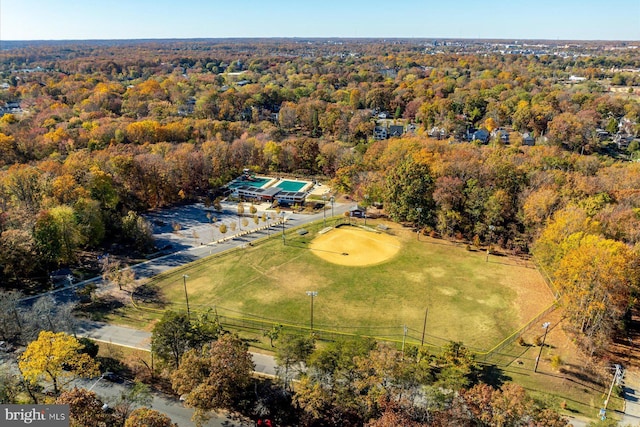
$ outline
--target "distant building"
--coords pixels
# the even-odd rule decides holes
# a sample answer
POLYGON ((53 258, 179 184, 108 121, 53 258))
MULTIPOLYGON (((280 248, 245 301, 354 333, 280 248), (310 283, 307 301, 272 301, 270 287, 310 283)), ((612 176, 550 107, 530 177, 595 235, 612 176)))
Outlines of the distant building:
POLYGON ((506 129, 500 128, 498 128, 491 133, 491 137, 495 139, 499 139, 502 144, 509 144, 510 140, 509 139, 509 133, 506 129))
POLYGON ((483 144, 487 144, 489 140, 490 136, 490 133, 485 129, 479 129, 474 132, 473 132, 471 137, 471 141, 478 141, 483 144))
POLYGON ((390 125, 388 131, 388 137, 400 137, 403 135, 404 131, 404 127, 401 125, 390 125))
POLYGON ((448 133, 446 129, 434 126, 428 132, 428 136, 435 139, 439 140, 443 140, 448 138, 448 133))
POLYGON ((374 135, 373 135, 375 140, 384 140, 388 138, 388 134, 387 129, 385 126, 375 126, 374 131, 374 135))
POLYGON ((522 134, 523 141, 523 145, 530 146, 534 146, 535 144, 535 140, 533 136, 531 136, 531 134, 527 132, 526 132, 522 134))

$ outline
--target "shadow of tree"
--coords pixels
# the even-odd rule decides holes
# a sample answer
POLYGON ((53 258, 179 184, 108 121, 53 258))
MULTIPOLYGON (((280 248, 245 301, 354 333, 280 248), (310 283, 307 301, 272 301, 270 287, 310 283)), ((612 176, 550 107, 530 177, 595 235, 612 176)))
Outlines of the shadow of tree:
POLYGON ((166 299, 161 294, 159 290, 156 286, 148 284, 144 284, 136 288, 133 292, 132 297, 136 302, 145 304, 152 305, 157 308, 165 308, 167 304, 166 299))

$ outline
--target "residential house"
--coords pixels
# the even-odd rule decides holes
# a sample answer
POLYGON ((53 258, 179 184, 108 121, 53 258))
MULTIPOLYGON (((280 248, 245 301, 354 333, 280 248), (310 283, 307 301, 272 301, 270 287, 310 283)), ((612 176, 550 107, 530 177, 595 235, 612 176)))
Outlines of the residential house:
POLYGON ((400 137, 403 135, 404 131, 404 127, 401 125, 390 125, 388 131, 388 137, 400 137))
POLYGON ((614 137, 613 142, 617 145, 618 149, 622 150, 627 149, 630 144, 634 139, 635 138, 631 135, 618 132, 614 137))
POLYGON ((428 136, 435 139, 439 140, 443 140, 448 138, 448 133, 445 128, 441 128, 434 126, 428 132, 428 136))
POLYGON ((489 140, 490 136, 490 133, 485 129, 479 129, 474 132, 473 132, 471 137, 471 141, 478 141, 483 144, 487 144, 489 140))
POLYGON ((388 132, 386 127, 384 126, 375 126, 374 131, 374 139, 377 140, 383 140, 388 138, 388 132))
POLYGON ((503 128, 498 128, 491 133, 491 137, 494 139, 499 139, 502 144, 509 144, 509 134, 507 130, 503 128))
POLYGON ((523 141, 523 145, 528 146, 534 146, 535 144, 535 138, 528 132, 526 132, 522 134, 523 141))

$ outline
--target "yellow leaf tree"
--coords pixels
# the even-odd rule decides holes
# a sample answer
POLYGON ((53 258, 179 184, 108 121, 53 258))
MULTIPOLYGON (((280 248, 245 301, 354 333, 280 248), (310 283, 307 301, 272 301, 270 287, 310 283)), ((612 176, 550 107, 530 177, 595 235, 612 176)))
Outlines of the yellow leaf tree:
POLYGON ((53 382, 54 394, 58 394, 60 389, 74 379, 80 377, 88 378, 99 374, 98 365, 88 354, 81 352, 83 345, 75 338, 63 332, 56 333, 49 331, 41 331, 37 339, 29 344, 19 360, 19 367, 25 379, 34 385, 41 380, 47 380, 53 382))
POLYGON ((564 254, 554 275, 556 284, 560 289, 562 294, 561 301, 570 325, 577 333, 583 345, 593 353, 605 348, 620 326, 620 322, 632 303, 632 297, 638 290, 638 259, 636 254, 623 243, 597 236, 578 232, 571 235, 560 245, 565 247, 564 254))

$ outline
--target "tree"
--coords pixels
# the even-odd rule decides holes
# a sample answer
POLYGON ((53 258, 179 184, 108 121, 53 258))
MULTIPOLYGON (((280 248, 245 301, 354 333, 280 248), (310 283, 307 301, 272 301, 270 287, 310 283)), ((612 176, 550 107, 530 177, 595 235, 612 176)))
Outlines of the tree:
POLYGON ((36 244, 36 248, 43 262, 47 266, 58 265, 60 258, 62 249, 61 232, 57 223, 52 215, 47 211, 39 213, 36 219, 33 235, 36 244))
POLYGON ((76 250, 84 240, 84 236, 80 233, 80 229, 78 225, 74 209, 69 206, 63 205, 52 208, 49 212, 56 225, 60 242, 60 261, 66 264, 70 263, 76 259, 76 250))
POLYGON ((179 368, 181 359, 184 353, 190 349, 193 343, 192 334, 193 330, 186 313, 179 313, 172 311, 166 311, 161 319, 154 327, 152 333, 151 344, 152 352, 157 355, 162 360, 174 368, 179 368))
POLYGON ((131 243, 132 243, 135 249, 142 252, 149 250, 154 247, 154 239, 151 224, 142 217, 131 210, 122 220, 123 237, 131 243))
POLYGON ((177 427, 177 424, 172 422, 171 419, 164 414, 149 408, 144 407, 134 410, 126 420, 124 427, 177 427))
POLYGON ((135 282, 135 272, 127 266, 128 267, 123 267, 119 261, 115 260, 110 260, 109 257, 105 257, 102 266, 102 277, 105 282, 111 282, 116 284, 120 290, 127 287, 135 282))
POLYGON ((200 350, 193 349, 184 354, 180 367, 171 373, 171 381, 174 391, 181 395, 186 395, 185 404, 196 409, 195 419, 205 419, 208 411, 219 409, 231 409, 241 394, 249 384, 254 365, 246 344, 235 335, 225 334, 217 341, 205 346, 200 350))
POLYGON ((44 379, 52 381, 56 396, 60 389, 74 379, 80 377, 89 378, 98 375, 98 364, 87 354, 81 352, 82 345, 77 339, 62 332, 58 333, 47 331, 41 331, 37 340, 30 343, 19 359, 19 366, 24 378, 32 384, 36 384, 40 380, 44 379))
POLYGON ((131 386, 127 386, 119 395, 114 405, 114 411, 117 417, 122 420, 127 420, 134 410, 135 405, 143 407, 151 405, 153 398, 150 387, 142 382, 136 382, 131 386))
POLYGON ((0 369, 0 404, 15 404, 19 403, 18 398, 22 392, 22 388, 19 376, 16 376, 15 373, 11 372, 8 367, 2 366, 0 369))
POLYGON ((420 225, 430 224, 434 207, 433 196, 433 182, 428 165, 418 163, 411 159, 402 162, 391 171, 387 176, 385 187, 386 193, 385 207, 391 217, 397 221, 407 221, 416 222, 420 225))
POLYGON ((606 347, 619 327, 620 321, 630 307, 631 295, 638 290, 638 257, 623 243, 579 232, 571 235, 563 244, 564 254, 554 274, 555 282, 561 293, 561 300, 570 323, 575 331, 580 335, 581 341, 591 353, 598 352, 606 347))
POLYGON ((0 233, 0 267, 6 276, 14 278, 29 276, 38 266, 37 260, 36 243, 30 233, 26 231, 17 229, 10 229, 0 233))
POLYGON ((460 342, 450 342, 444 347, 443 351, 438 360, 441 369, 437 377, 437 385, 445 389, 458 390, 467 387, 476 381, 478 373, 478 366, 475 360, 473 353, 460 342))
POLYGON ((4 341, 12 341, 18 337, 21 332, 22 324, 18 310, 22 294, 16 291, 4 292, 0 292, 0 338, 4 341))
POLYGON ((64 404, 69 405, 70 427, 110 427, 117 424, 117 420, 113 415, 106 412, 103 408, 103 403, 94 392, 84 389, 75 387, 71 390, 62 392, 57 398, 55 404, 64 404))
POLYGON ((296 368, 300 369, 303 363, 307 361, 314 349, 315 343, 313 337, 308 337, 290 334, 283 334, 279 339, 279 343, 276 349, 275 359, 278 364, 277 371, 283 382, 286 388, 288 387, 292 376, 291 370, 296 368))

